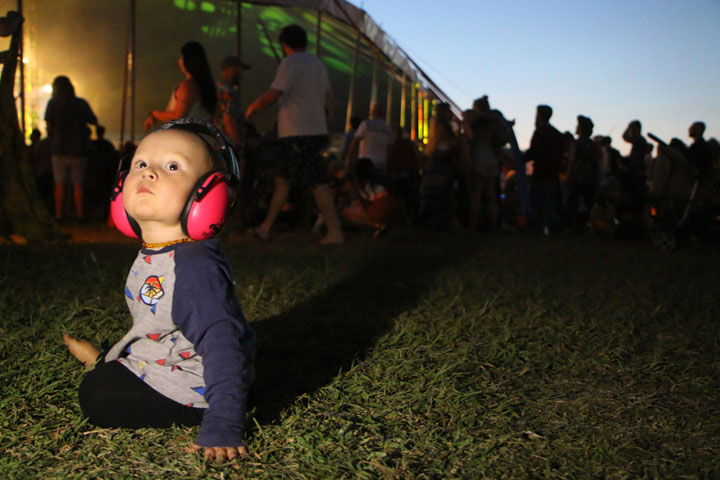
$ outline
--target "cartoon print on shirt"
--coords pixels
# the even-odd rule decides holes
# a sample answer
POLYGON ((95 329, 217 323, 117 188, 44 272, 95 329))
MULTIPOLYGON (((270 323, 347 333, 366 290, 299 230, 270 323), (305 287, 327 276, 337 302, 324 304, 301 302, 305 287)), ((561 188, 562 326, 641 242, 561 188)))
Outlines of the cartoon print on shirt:
POLYGON ((141 288, 138 300, 141 300, 145 304, 152 307, 151 308, 152 313, 155 313, 157 302, 158 304, 159 299, 163 297, 165 293, 162 286, 163 276, 150 275, 145 281, 141 288))

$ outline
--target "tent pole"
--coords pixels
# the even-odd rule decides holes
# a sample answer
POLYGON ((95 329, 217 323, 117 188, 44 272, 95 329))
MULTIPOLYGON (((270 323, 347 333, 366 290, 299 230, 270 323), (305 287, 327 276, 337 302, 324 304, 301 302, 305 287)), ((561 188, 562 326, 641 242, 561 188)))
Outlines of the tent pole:
POLYGON ((242 13, 243 1, 239 0, 237 3, 236 24, 236 55, 242 59, 242 13))
POLYGON ((121 106, 120 135, 119 146, 121 149, 125 139, 125 129, 127 104, 129 67, 130 45, 130 35, 132 18, 132 9, 130 6, 126 34, 126 39, 124 59, 122 95, 121 106))
MULTIPOLYGON (((239 58, 243 58, 242 25, 242 19, 243 15, 242 11, 243 7, 243 1, 239 0, 237 3, 236 24, 236 54, 239 58)), ((242 99, 242 82, 239 82, 237 86, 236 85, 238 98, 242 99)))
POLYGON ((427 139, 429 135, 430 106, 429 96, 426 92, 423 96, 423 107, 422 132, 423 130, 422 137, 423 139, 427 139))
POLYGON ((136 44, 136 0, 130 0, 131 16, 130 54, 130 60, 129 64, 130 68, 130 130, 130 141, 134 143, 135 137, 135 101, 136 81, 135 66, 136 44))
POLYGON ((391 124, 392 105, 393 95, 393 76, 392 65, 388 65, 386 70, 388 75, 387 78, 387 89, 386 112, 386 123, 391 124))
POLYGON ((315 55, 320 59, 321 51, 321 44, 322 22, 322 11, 318 9, 317 17, 316 34, 316 38, 315 55))
POLYGON ((416 140, 417 138, 417 92, 415 83, 413 82, 411 85, 411 132, 410 130, 412 140, 416 140))
POLYGON ((360 32, 357 32, 356 40, 356 44, 354 54, 352 71, 349 88, 347 105, 346 116, 345 132, 348 132, 350 130, 351 126, 350 120, 352 116, 353 102, 355 83, 355 79, 357 71, 361 38, 360 32))
POLYGON ((282 57, 278 53, 266 27, 259 14, 257 14, 256 17, 259 24, 268 43, 274 57, 277 63, 279 63, 282 61, 282 57))
MULTIPOLYGON (((20 93, 21 125, 21 129, 24 140, 26 137, 26 111, 25 113, 26 106, 25 99, 24 52, 24 27, 21 23, 19 31, 19 60, 20 93)), ((17 11, 22 18, 23 15, 23 0, 17 0, 17 11)))
POLYGON ((400 124, 401 128, 405 129, 406 125, 406 109, 407 87, 407 82, 406 73, 403 71, 401 79, 401 88, 400 111, 400 124))
POLYGON ((373 115, 372 114, 373 105, 377 102, 377 95, 378 85, 377 87, 378 79, 378 71, 379 51, 380 50, 376 49, 375 54, 373 61, 372 79, 371 88, 370 101, 369 112, 369 116, 373 115))

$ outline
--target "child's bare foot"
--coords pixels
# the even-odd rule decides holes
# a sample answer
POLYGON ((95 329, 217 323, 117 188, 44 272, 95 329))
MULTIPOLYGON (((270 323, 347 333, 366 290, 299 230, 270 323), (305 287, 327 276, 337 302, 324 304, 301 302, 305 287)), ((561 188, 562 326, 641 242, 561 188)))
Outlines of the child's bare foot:
POLYGON ((65 344, 73 356, 84 365, 87 366, 94 364, 101 352, 87 340, 83 339, 78 340, 66 333, 63 333, 63 339, 65 344))

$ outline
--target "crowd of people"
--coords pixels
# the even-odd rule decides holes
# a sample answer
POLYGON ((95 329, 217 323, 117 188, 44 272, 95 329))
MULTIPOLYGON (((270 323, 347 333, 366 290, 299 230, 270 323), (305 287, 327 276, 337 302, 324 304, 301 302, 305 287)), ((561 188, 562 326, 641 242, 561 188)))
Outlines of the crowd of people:
MULTIPOLYGON (((192 117, 213 123, 224 131, 236 152, 243 180, 239 194, 239 219, 250 234, 267 241, 276 222, 293 211, 296 224, 299 211, 315 231, 327 230, 322 243, 341 244, 348 229, 370 229, 373 238, 384 235, 397 222, 441 230, 456 228, 485 232, 530 227, 545 235, 564 230, 579 232, 591 228, 606 233, 642 227, 653 156, 639 120, 631 120, 621 138, 632 146, 629 155, 621 156, 607 136, 593 136, 593 121, 587 116, 578 114, 575 133, 561 132, 551 124, 552 107, 537 105, 535 130, 526 152, 514 151, 512 125, 499 110, 491 109, 487 95, 479 98, 457 119, 447 104, 436 103, 426 144, 409 139, 400 125, 388 125, 383 104, 371 104, 369 119, 352 116, 340 151, 329 150, 328 115, 332 108, 332 91, 326 67, 307 50, 307 34, 303 28, 293 24, 281 30, 279 40, 284 56, 267 91, 243 109, 239 93, 240 83, 249 66, 236 56, 227 56, 221 64, 221 79, 215 83, 203 45, 192 41, 182 46, 178 63, 184 78, 173 91, 164 110, 151 110, 143 124, 146 131, 177 118, 192 117), (257 112, 277 106, 277 120, 273 131, 261 137, 252 122, 257 112), (313 194, 317 216, 302 193, 308 188, 313 194), (527 173, 527 192, 520 184, 527 173)), ((86 100, 76 97, 70 80, 62 75, 53 82, 53 94, 45 114, 49 136, 41 141, 38 131, 33 131, 31 153, 36 181, 46 203, 58 221, 64 221, 72 211, 81 222, 89 215, 98 219, 107 215, 106 199, 121 156, 103 136, 104 131, 86 100), (90 141, 88 125, 95 125, 96 140, 90 141), (72 204, 65 196, 72 183, 72 204)), ((690 128, 691 146, 675 138, 670 145, 684 153, 700 178, 711 179, 717 162, 717 143, 704 140, 705 124, 696 121, 690 128)), ((122 145, 123 153, 130 153, 134 145, 122 145)))

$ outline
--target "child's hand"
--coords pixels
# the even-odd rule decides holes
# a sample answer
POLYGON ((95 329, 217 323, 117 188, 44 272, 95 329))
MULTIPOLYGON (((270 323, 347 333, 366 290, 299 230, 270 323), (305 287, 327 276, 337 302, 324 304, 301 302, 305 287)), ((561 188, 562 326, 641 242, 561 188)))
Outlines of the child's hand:
POLYGON ((233 447, 202 447, 196 444, 194 444, 184 449, 186 453, 193 453, 202 448, 204 448, 204 457, 206 460, 215 461, 219 463, 224 463, 227 461, 232 461, 235 457, 247 455, 247 451, 246 447, 242 445, 233 447))

